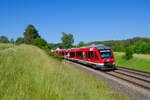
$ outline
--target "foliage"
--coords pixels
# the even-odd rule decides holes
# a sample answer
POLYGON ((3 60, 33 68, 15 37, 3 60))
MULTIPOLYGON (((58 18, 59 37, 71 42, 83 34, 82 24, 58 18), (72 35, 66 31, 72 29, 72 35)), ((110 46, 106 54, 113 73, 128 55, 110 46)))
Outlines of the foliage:
POLYGON ((126 47, 125 54, 123 57, 124 58, 127 60, 131 59, 133 57, 133 53, 132 49, 128 47, 127 49, 126 47))
POLYGON ((70 65, 67 64, 51 58, 40 49, 36 47, 29 45, 20 45, 15 48, 9 49, 6 53, 5 50, 2 52, 0 52, 0 60, 1 58, 0 67, 0 100, 54 100, 105 100, 123 100, 128 99, 114 90, 111 90, 106 84, 98 80, 97 80, 90 75, 85 74, 79 71, 70 65))
POLYGON ((61 34, 63 35, 61 39, 62 40, 62 44, 63 48, 71 48, 73 43, 74 43, 74 39, 72 34, 68 34, 64 32, 61 34))
POLYGON ((37 38, 32 40, 32 45, 34 45, 42 49, 50 56, 51 56, 56 59, 61 60, 62 60, 62 58, 59 54, 51 52, 46 41, 44 39, 40 38, 37 38))
POLYGON ((85 45, 86 44, 82 41, 80 41, 78 45, 78 47, 81 47, 85 45))
POLYGON ((10 43, 14 44, 15 42, 13 38, 11 38, 10 41, 10 43))
POLYGON ((102 44, 107 45, 112 47, 113 51, 118 52, 125 52, 127 47, 131 47, 133 49, 133 53, 148 54, 150 54, 150 38, 135 37, 135 38, 124 40, 117 40, 103 41, 98 41, 87 43, 84 45, 98 44, 102 44))
POLYGON ((24 38, 20 37, 18 37, 16 41, 17 46, 18 45, 24 43, 24 38))
POLYGON ((9 43, 9 41, 7 37, 5 36, 0 36, 0 43, 9 43))
POLYGON ((137 53, 142 53, 143 54, 150 53, 150 43, 142 42, 138 42, 132 47, 134 48, 134 52, 137 53))
POLYGON ((62 48, 62 43, 58 43, 54 44, 52 43, 48 43, 48 45, 49 49, 58 48, 62 49, 63 47, 62 48))
POLYGON ((40 48, 47 46, 47 42, 43 39, 41 38, 37 38, 32 40, 32 45, 38 46, 40 48))
POLYGON ((40 38, 39 34, 38 33, 38 32, 33 25, 29 24, 25 30, 24 35, 24 37, 25 43, 30 44, 32 44, 32 39, 40 38))

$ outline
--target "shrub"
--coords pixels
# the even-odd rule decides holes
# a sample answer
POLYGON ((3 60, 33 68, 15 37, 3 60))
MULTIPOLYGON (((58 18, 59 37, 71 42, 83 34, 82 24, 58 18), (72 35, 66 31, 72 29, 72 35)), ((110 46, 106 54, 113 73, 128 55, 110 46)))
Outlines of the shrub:
POLYGON ((62 60, 62 56, 61 58, 60 54, 55 53, 51 52, 49 48, 48 49, 48 44, 47 43, 44 39, 38 38, 32 40, 32 44, 42 49, 50 56, 51 56, 56 59, 61 60, 62 60))
POLYGON ((128 47, 127 49, 126 47, 125 54, 123 57, 124 59, 128 60, 132 58, 133 56, 133 52, 132 48, 128 47))
POLYGON ((47 42, 43 39, 41 38, 37 38, 32 40, 32 45, 39 46, 37 47, 42 48, 46 46, 47 46, 47 42))
POLYGON ((24 42, 24 38, 20 37, 18 37, 16 41, 16 45, 23 44, 24 42))

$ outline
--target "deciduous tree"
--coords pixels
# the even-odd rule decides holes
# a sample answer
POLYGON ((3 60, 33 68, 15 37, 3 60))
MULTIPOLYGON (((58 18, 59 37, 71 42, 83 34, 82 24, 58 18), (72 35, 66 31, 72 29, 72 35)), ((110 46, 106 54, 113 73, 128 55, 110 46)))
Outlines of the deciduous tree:
POLYGON ((18 37, 16 41, 17 46, 18 45, 24 43, 24 38, 20 37, 18 37))
POLYGON ((38 32, 33 25, 29 24, 25 30, 24 35, 24 37, 25 43, 30 44, 32 44, 32 39, 40 38, 39 34, 38 33, 38 32))
POLYGON ((0 36, 0 43, 9 43, 9 41, 7 37, 5 36, 0 36))
POLYGON ((71 48, 73 43, 74 43, 74 39, 72 34, 70 34, 72 33, 68 34, 64 32, 61 34, 63 35, 61 39, 62 40, 62 44, 63 48, 71 48))

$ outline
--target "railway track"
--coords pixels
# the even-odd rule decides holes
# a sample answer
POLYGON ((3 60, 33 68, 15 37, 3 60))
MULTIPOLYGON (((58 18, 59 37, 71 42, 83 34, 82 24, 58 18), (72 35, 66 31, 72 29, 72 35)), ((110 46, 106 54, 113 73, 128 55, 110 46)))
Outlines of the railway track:
POLYGON ((112 76, 125 81, 133 84, 139 87, 146 89, 150 91, 150 72, 146 72, 133 69, 129 68, 121 67, 119 66, 118 65, 117 70, 106 72, 105 73, 112 76))
POLYGON ((141 76, 150 78, 150 72, 147 72, 139 70, 129 68, 118 66, 117 65, 117 69, 120 70, 125 71, 131 73, 133 73, 137 75, 141 75, 141 76))
MULTIPOLYGON (((105 71, 97 70, 100 71, 102 73, 109 75, 121 80, 125 81, 134 85, 137 87, 139 87, 147 90, 150 91, 150 72, 147 72, 133 69, 129 68, 121 67, 122 66, 117 66, 117 69, 112 71, 105 71)), ((87 65, 82 64, 82 65, 86 66, 90 67, 87 65)))

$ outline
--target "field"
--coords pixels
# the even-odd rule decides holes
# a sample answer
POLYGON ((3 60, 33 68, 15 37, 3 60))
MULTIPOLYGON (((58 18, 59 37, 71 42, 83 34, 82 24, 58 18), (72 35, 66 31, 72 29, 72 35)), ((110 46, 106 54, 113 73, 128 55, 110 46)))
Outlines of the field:
POLYGON ((116 91, 112 90, 104 83, 98 80, 97 80, 91 76, 86 74, 63 62, 59 61, 56 60, 48 56, 45 52, 38 48, 33 46, 25 45, 21 45, 17 46, 9 44, 0 44, 0 99, 7 100, 126 100, 127 98, 116 91))
POLYGON ((150 55, 135 54, 134 54, 132 59, 128 60, 123 59, 122 57, 124 53, 121 53, 115 52, 115 55, 116 65, 127 67, 136 69, 150 72, 150 55))

